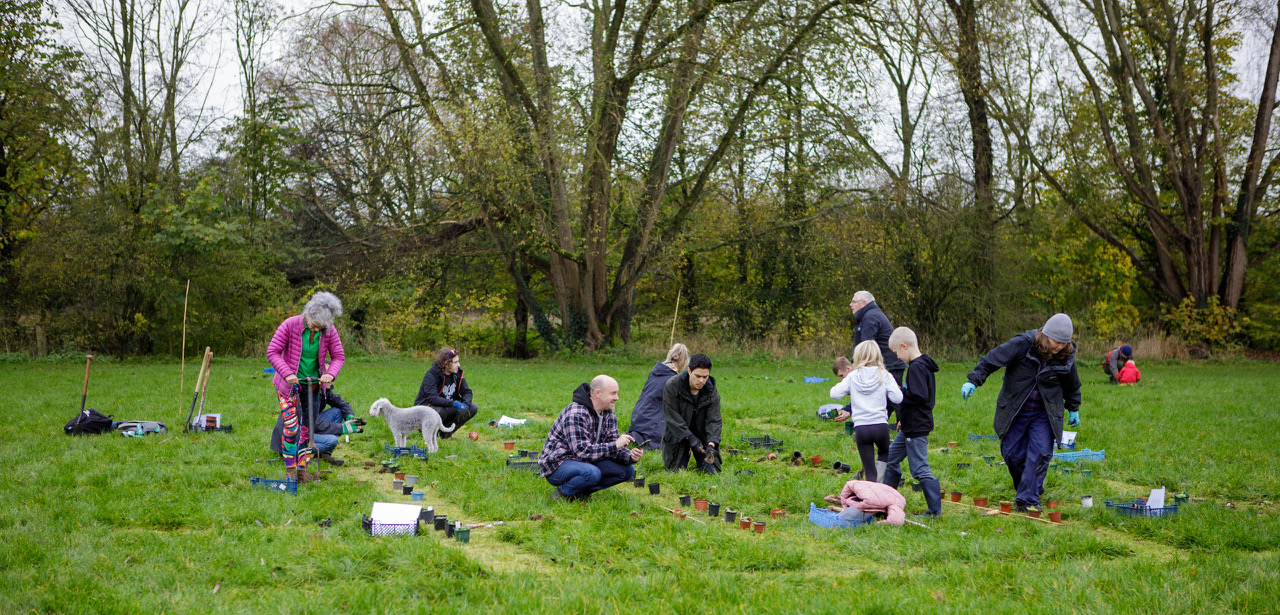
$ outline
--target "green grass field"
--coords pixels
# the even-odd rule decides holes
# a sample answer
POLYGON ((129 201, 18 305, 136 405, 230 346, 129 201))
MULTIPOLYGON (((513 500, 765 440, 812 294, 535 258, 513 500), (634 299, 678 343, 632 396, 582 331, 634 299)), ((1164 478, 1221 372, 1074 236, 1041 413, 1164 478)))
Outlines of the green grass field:
MULTIPOLYGON (((178 365, 111 364, 94 367, 88 404, 120 419, 165 420, 171 433, 134 439, 112 434, 72 438, 60 430, 78 409, 83 366, 30 364, 0 366, 0 407, 11 424, 2 447, 7 474, 0 488, 0 613, 80 613, 231 612, 259 613, 548 612, 744 613, 1276 612, 1280 610, 1280 414, 1280 367, 1267 364, 1144 366, 1144 387, 1111 387, 1091 368, 1084 376, 1080 446, 1106 450, 1107 461, 1090 464, 1094 476, 1050 474, 1046 497, 1062 501, 1063 526, 982 513, 946 503, 943 517, 920 526, 820 530, 806 521, 808 504, 838 490, 846 477, 829 469, 835 459, 858 466, 850 436, 813 416, 831 384, 804 384, 805 375, 830 375, 826 365, 799 368, 721 367, 712 370, 724 400, 725 444, 765 433, 786 440, 786 450, 823 455, 821 470, 734 457, 719 476, 660 471, 660 457, 647 453, 639 471, 663 485, 660 496, 623 484, 582 503, 553 502, 549 485, 535 474, 506 472, 502 440, 515 439, 519 448, 538 449, 574 386, 603 371, 621 382, 620 419, 624 424, 650 366, 468 360, 463 364, 482 411, 473 424, 481 440, 449 439, 428 463, 406 462, 428 484, 425 502, 465 522, 505 522, 473 530, 470 545, 444 539, 442 531, 415 537, 368 537, 357 522, 374 501, 409 501, 391 493, 390 477, 362 464, 380 459, 391 434, 381 418, 337 452, 349 462, 322 484, 304 486, 297 497, 249 487, 250 474, 283 477, 266 446, 277 406, 260 360, 215 362, 206 411, 222 412, 234 434, 181 434, 189 400, 177 399, 178 365), (757 518, 780 506, 789 513, 758 536, 706 517, 676 522, 668 512, 682 492, 708 498, 757 518), (1193 496, 1176 517, 1158 519, 1122 517, 1102 506, 1103 499, 1128 500, 1160 485, 1193 496), (513 431, 486 425, 503 414, 532 419, 513 431), (1095 508, 1081 509, 1082 494, 1094 495, 1095 508)), ((998 451, 995 442, 970 441, 967 434, 990 434, 999 374, 965 404, 957 393, 968 365, 943 365, 930 461, 945 490, 1012 500, 1008 472, 981 459, 998 451), (949 440, 959 441, 958 452, 942 452, 949 440)), ((417 390, 426 362, 358 360, 347 363, 337 388, 363 415, 378 396, 406 405, 417 390)), ((909 514, 924 509, 920 495, 905 488, 909 514)))

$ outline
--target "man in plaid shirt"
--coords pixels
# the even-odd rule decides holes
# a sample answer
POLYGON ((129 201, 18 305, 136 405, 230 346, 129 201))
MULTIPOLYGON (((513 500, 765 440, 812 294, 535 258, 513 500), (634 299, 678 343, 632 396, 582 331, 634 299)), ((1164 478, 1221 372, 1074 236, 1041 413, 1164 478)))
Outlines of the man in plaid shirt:
POLYGON ((619 387, 617 381, 606 375, 598 375, 589 383, 583 383, 573 393, 572 402, 564 409, 551 428, 539 460, 543 476, 557 489, 552 493, 555 499, 585 499, 595 492, 632 479, 634 475, 634 466, 643 456, 643 448, 627 449, 627 445, 635 442, 629 434, 619 434, 614 407, 619 398, 619 387))

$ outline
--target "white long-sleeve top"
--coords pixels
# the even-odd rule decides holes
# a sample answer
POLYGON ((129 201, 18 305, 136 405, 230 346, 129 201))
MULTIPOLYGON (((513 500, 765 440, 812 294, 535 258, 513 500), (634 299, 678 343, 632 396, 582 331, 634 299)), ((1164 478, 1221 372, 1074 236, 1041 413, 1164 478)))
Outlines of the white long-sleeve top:
POLYGON ((866 366, 851 372, 841 381, 831 388, 830 395, 832 399, 841 400, 846 394, 850 396, 851 419, 855 426, 883 423, 887 423, 887 401, 901 403, 903 396, 902 391, 888 371, 874 366, 866 366))

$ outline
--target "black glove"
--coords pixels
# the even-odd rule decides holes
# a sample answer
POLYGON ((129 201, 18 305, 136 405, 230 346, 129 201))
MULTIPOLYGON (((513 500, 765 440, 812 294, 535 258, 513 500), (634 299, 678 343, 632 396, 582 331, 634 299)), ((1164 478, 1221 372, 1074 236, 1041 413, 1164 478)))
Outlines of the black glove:
POLYGON ((705 454, 705 449, 702 442, 695 436, 691 435, 688 438, 691 449, 701 454, 705 454))

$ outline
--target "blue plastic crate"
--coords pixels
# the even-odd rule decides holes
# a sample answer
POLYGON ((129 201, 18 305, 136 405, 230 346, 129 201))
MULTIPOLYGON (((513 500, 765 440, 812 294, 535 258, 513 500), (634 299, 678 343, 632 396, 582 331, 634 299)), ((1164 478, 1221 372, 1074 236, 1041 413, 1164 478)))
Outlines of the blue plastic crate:
POLYGON ((825 528, 848 528, 855 527, 872 523, 877 519, 873 516, 869 517, 866 520, 858 522, 841 520, 837 513, 817 507, 814 503, 811 502, 809 513, 809 521, 815 525, 825 528))
POLYGON ((1105 449, 1096 452, 1086 448, 1082 450, 1074 452, 1053 452, 1053 459, 1056 461, 1064 461, 1068 462, 1085 461, 1098 461, 1105 460, 1105 449))
POLYGON ((403 455, 409 455, 424 460, 428 458, 429 453, 427 449, 421 448, 415 446, 399 447, 394 447, 390 445, 384 445, 384 450, 391 453, 393 457, 399 457, 403 455))
POLYGON ((1145 498, 1140 498, 1132 502, 1114 503, 1108 500, 1104 502, 1108 509, 1114 510, 1123 515, 1132 516, 1155 517, 1162 517, 1172 515, 1178 513, 1178 503, 1166 506, 1153 508, 1146 505, 1145 498))
POLYGON ((969 433, 969 440, 987 440, 998 441, 998 435, 994 434, 985 434, 981 435, 969 433))
POLYGON ((256 476, 251 476, 251 485, 273 490, 285 492, 296 495, 299 483, 295 480, 275 480, 256 476))

